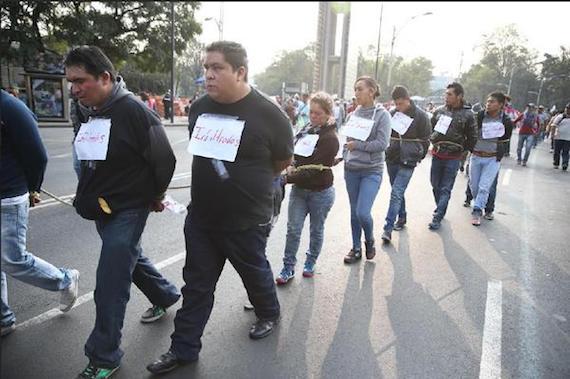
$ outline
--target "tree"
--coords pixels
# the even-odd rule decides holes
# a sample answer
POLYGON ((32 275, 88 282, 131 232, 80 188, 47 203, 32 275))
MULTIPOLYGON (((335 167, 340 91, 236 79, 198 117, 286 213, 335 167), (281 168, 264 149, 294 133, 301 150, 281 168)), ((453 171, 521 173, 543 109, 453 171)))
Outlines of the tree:
MULTIPOLYGON (((409 61, 405 61, 401 56, 393 56, 393 64, 391 86, 397 85, 403 85, 407 87, 411 95, 426 96, 430 93, 430 82, 433 76, 433 65, 431 61, 424 57, 416 57, 409 61)), ((368 75, 374 77, 376 63, 375 58, 376 47, 369 45, 366 56, 361 50, 359 53, 357 72, 357 76, 368 75)), ((378 61, 378 76, 376 79, 380 85, 381 91, 381 101, 390 100, 392 88, 386 88, 388 70, 390 61, 390 57, 382 55, 378 61)))
POLYGON ((506 93, 511 82, 510 94, 515 107, 522 109, 527 102, 535 102, 539 85, 535 65, 537 53, 526 48, 528 44, 527 39, 520 35, 515 25, 511 24, 496 29, 489 34, 484 34, 481 45, 483 54, 482 59, 463 74, 460 80, 465 89, 466 99, 472 103, 485 101, 488 94, 495 90, 500 90, 506 93))
MULTIPOLYGON (((37 54, 49 51, 64 55, 72 46, 83 45, 96 45, 106 53, 119 70, 128 62, 132 61, 138 69, 148 72, 166 72, 170 70, 170 49, 164 46, 169 46, 171 22, 169 2, 83 2, 79 1, 65 2, 4 0, 0 14, 2 29, 0 40, 0 50, 3 56, 19 60, 21 64, 28 65, 36 59, 37 54), (18 42, 21 46, 17 51, 11 47, 13 42, 18 42)), ((175 2, 176 26, 175 31, 176 53, 181 54, 195 35, 201 33, 201 26, 194 19, 194 12, 199 6, 200 2, 175 2)))
POLYGON ((272 64, 263 72, 255 76, 255 82, 259 89, 264 92, 271 95, 277 95, 281 94, 282 82, 306 82, 309 86, 309 91, 312 91, 312 85, 314 62, 315 59, 314 46, 311 45, 301 49, 289 52, 283 51, 277 56, 272 64))
POLYGON ((560 46, 560 56, 555 56, 548 54, 544 54, 545 59, 542 66, 541 77, 544 81, 542 84, 543 89, 542 94, 543 103, 550 107, 555 105, 558 110, 563 109, 565 105, 570 101, 570 50, 562 46, 560 46))

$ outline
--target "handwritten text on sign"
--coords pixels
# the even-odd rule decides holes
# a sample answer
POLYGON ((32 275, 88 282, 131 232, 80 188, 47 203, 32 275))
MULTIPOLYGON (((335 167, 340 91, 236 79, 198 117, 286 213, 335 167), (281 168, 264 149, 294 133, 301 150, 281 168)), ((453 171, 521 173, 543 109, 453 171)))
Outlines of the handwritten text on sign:
POLYGON ((502 122, 494 121, 490 121, 492 122, 483 122, 482 125, 482 135, 483 139, 491 139, 501 137, 505 134, 505 128, 502 122))
POLYGON ((434 129, 436 131, 444 135, 446 134, 452 121, 452 118, 448 116, 444 115, 440 115, 440 116, 434 129))
POLYGON ((312 155, 315 149, 318 140, 320 135, 309 135, 307 134, 298 140, 294 148, 294 154, 305 157, 308 157, 312 155))
POLYGON ((408 130, 413 121, 413 119, 405 114, 400 112, 396 112, 392 118, 391 123, 391 125, 392 129, 401 135, 404 135, 408 130))
POLYGON ((374 123, 374 121, 370 119, 367 119, 352 115, 344 126, 341 130, 341 134, 362 141, 366 141, 370 134, 374 123))
POLYGON ((202 115, 197 120, 193 130, 188 148, 190 153, 198 156, 217 159, 225 161, 234 162, 237 154, 245 124, 246 122, 228 118, 219 118, 210 116, 206 117, 202 115))
POLYGON ((111 123, 111 119, 100 119, 91 119, 86 123, 82 123, 81 127, 74 141, 74 147, 79 160, 97 160, 102 161, 106 160, 109 142, 111 123))

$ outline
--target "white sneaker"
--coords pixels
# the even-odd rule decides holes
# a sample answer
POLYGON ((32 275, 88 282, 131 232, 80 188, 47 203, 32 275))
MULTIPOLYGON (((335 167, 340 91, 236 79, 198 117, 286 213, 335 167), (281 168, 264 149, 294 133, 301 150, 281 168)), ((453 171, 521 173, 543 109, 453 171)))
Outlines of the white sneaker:
POLYGON ((63 312, 68 312, 73 306, 77 300, 79 283, 79 278, 80 274, 78 270, 72 269, 69 273, 71 280, 70 285, 66 288, 60 291, 60 305, 59 309, 63 312))

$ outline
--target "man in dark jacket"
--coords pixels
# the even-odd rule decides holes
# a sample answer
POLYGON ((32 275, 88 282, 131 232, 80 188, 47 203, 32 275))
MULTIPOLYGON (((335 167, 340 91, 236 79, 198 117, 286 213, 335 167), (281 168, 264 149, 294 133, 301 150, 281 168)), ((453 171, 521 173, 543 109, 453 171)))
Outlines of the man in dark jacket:
POLYGON ((500 168, 500 162, 506 151, 506 144, 509 140, 511 136, 513 125, 509 117, 502 111, 506 100, 504 94, 500 92, 493 92, 488 97, 486 104, 486 110, 479 112, 477 116, 478 132, 478 138, 470 159, 470 167, 469 180, 471 192, 475 200, 472 215, 472 225, 479 226, 481 222, 482 212, 487 203, 492 185, 496 179, 500 168))
POLYGON ((6 275, 7 274, 25 283, 51 291, 60 291, 60 310, 66 312, 71 309, 77 298, 79 275, 78 270, 60 269, 34 255, 26 250, 26 237, 29 206, 34 206, 39 200, 37 193, 41 188, 47 163, 47 155, 40 136, 35 116, 22 101, 2 90, 0 96, 1 146, 0 184, 1 204, 1 259, 2 263, 1 282, 1 335, 5 336, 15 329, 15 315, 8 305, 6 275))
POLYGON ((445 105, 440 107, 434 112, 431 122, 434 129, 430 139, 434 146, 432 154, 431 181, 436 207, 429 228, 435 231, 441 227, 441 221, 445 215, 455 180, 461 161, 462 153, 466 150, 472 151, 477 141, 477 131, 474 116, 470 107, 466 106, 463 99, 464 95, 464 90, 460 83, 454 82, 447 86, 445 97, 445 105))
POLYGON ((402 230, 407 220, 404 195, 416 165, 426 156, 429 146, 429 137, 431 133, 431 127, 427 113, 422 110, 411 100, 407 89, 402 86, 395 86, 392 92, 392 98, 395 103, 396 108, 390 112, 393 118, 391 140, 390 145, 386 151, 386 160, 389 177, 392 188, 389 208, 387 214, 382 238, 385 243, 390 243, 392 230, 402 230))
POLYGON ((74 204, 78 213, 84 218, 95 221, 98 232, 102 240, 102 247, 97 270, 95 294, 96 314, 95 326, 85 345, 85 353, 89 359, 89 366, 80 374, 81 378, 106 378, 113 374, 119 367, 123 353, 120 348, 121 332, 132 281, 143 292, 153 305, 141 318, 141 322, 152 322, 163 316, 166 309, 177 301, 180 296, 178 289, 161 275, 155 267, 142 253, 140 241, 150 210, 161 211, 165 208, 161 202, 172 176, 176 161, 158 115, 149 109, 136 97, 117 82, 114 66, 99 48, 91 46, 83 46, 70 51, 65 61, 67 79, 72 85, 72 92, 78 99, 82 117, 88 121, 81 126, 74 143, 78 158, 82 161, 80 177, 74 204))

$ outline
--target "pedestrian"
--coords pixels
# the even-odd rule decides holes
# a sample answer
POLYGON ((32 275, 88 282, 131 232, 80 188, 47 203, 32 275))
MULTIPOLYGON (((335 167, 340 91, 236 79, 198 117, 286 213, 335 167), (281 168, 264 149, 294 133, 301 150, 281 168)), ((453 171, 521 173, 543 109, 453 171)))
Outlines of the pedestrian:
POLYGON ((386 152, 386 164, 391 186, 390 202, 386 217, 382 239, 386 243, 390 243, 393 230, 402 230, 407 222, 407 213, 404 195, 415 168, 419 162, 425 158, 430 144, 429 139, 431 132, 431 127, 427 113, 421 109, 411 100, 407 88, 403 86, 394 86, 392 93, 392 99, 394 100, 396 109, 390 112, 392 117, 391 143, 386 152))
POLYGON ((302 93, 302 100, 299 100, 297 106, 297 121, 296 125, 298 130, 300 130, 306 126, 309 122, 309 103, 308 105, 309 97, 309 93, 302 93))
POLYGON ((165 119, 169 119, 171 118, 172 106, 172 98, 171 91, 167 90, 166 94, 164 95, 162 100, 164 109, 164 117, 165 119))
POLYGON ((250 339, 261 339, 272 333, 280 318, 280 309, 273 274, 265 252, 268 235, 274 210, 274 177, 291 164, 293 152, 293 138, 291 125, 286 115, 271 99, 248 84, 248 71, 247 54, 242 45, 229 41, 218 41, 207 46, 204 64, 207 94, 193 103, 189 113, 190 150, 193 154, 191 200, 184 228, 186 247, 186 261, 183 271, 185 285, 182 289, 184 301, 174 320, 175 329, 171 337, 171 345, 168 351, 146 368, 155 375, 170 371, 181 365, 197 360, 201 349, 201 337, 213 307, 215 288, 227 258, 240 275, 257 318, 249 332, 250 339), (219 130, 224 130, 226 135, 219 135, 219 130))
POLYGON ((375 105, 374 100, 381 95, 378 83, 372 78, 365 75, 356 79, 354 86, 356 101, 359 105, 348 118, 346 123, 342 130, 347 138, 343 153, 345 182, 349 198, 351 214, 352 248, 344 258, 344 262, 350 264, 362 259, 361 235, 364 231, 365 240, 366 258, 373 259, 376 252, 372 217, 371 210, 382 181, 385 152, 390 140, 390 115, 380 103, 375 105))
POLYGON ((306 217, 310 215, 310 241, 303 270, 303 276, 309 278, 314 276, 316 262, 321 252, 323 242, 325 221, 335 199, 335 191, 333 185, 333 174, 331 168, 334 164, 336 156, 339 150, 339 141, 336 131, 336 127, 333 116, 333 100, 327 93, 318 92, 310 98, 310 122, 295 136, 295 146, 294 165, 288 168, 285 177, 285 182, 293 184, 289 198, 287 233, 283 262, 284 266, 276 280, 277 285, 287 284, 295 275, 296 255, 299 247, 301 235, 306 217))
MULTIPOLYGON (((520 113, 520 112, 515 109, 512 105, 511 102, 512 102, 512 98, 507 94, 505 95, 506 99, 506 102, 504 107, 504 111, 509 117, 513 123, 513 131, 516 127, 516 121, 520 113)), ((505 152, 504 157, 509 157, 510 155, 510 140, 506 143, 505 148, 505 152)))
POLYGON ((105 54, 96 46, 84 46, 72 49, 64 61, 67 80, 71 83, 73 94, 78 97, 80 109, 84 119, 89 121, 83 124, 75 140, 75 146, 82 169, 74 203, 77 213, 86 219, 93 220, 102 242, 102 246, 97 269, 94 299, 96 308, 95 325, 85 345, 85 353, 90 362, 79 378, 108 378, 119 368, 123 354, 120 348, 121 334, 127 303, 130 297, 131 282, 135 284, 153 305, 141 316, 141 322, 148 323, 160 319, 169 307, 179 299, 180 293, 176 287, 162 276, 142 251, 141 238, 150 211, 161 212, 164 208, 161 202, 173 174, 176 160, 158 115, 150 110, 134 95, 117 82, 114 66, 105 54), (86 135, 99 137, 95 142, 86 135))
MULTIPOLYGON (((484 210, 485 212, 483 217, 487 220, 494 220, 494 214, 497 186, 498 178, 499 174, 498 173, 494 180, 489 192, 489 196, 484 210)), ((473 196, 470 187, 470 183, 468 179, 465 192, 466 196, 466 199, 463 205, 464 207, 469 208, 471 207, 471 201, 473 200, 473 196)))
POLYGON ((522 125, 519 131, 519 136, 517 150, 517 165, 527 166, 527 163, 534 141, 538 134, 540 127, 540 123, 539 118, 536 112, 536 106, 532 103, 528 103, 525 112, 520 115, 515 121, 515 123, 522 121, 522 125), (523 146, 525 149, 524 157, 522 154, 523 146))
MULTIPOLYGON (((492 185, 497 179, 500 167, 500 162, 504 155, 506 148, 506 143, 511 137, 513 126, 512 122, 509 117, 503 110, 506 99, 504 94, 498 91, 489 94, 486 103, 486 107, 484 111, 480 111, 477 115, 478 138, 470 159, 470 168, 469 179, 471 194, 475 200, 472 213, 472 224, 479 227, 483 214, 483 210, 487 204, 492 185)), ((490 215, 485 218, 492 218, 490 215)))
POLYGON ((41 188, 47 163, 47 153, 40 136, 36 117, 21 101, 4 90, 0 90, 1 149, 0 182, 1 206, 1 320, 0 324, 2 337, 14 331, 16 319, 13 310, 9 307, 6 274, 30 285, 50 291, 60 291, 60 310, 67 313, 74 304, 78 296, 79 274, 78 270, 58 268, 27 251, 26 248, 29 208, 35 206, 40 200, 38 193, 41 188))
POLYGON ((454 82, 446 86, 445 99, 445 104, 434 111, 431 121, 433 131, 430 139, 433 145, 431 173, 431 183, 436 206, 429 228, 435 231, 441 227, 441 222, 446 213, 451 194, 464 151, 472 151, 477 141, 477 131, 474 116, 470 106, 466 106, 464 102, 464 89, 460 83, 454 82))
POLYGON ((341 103, 341 102, 342 101, 337 98, 334 99, 333 113, 336 123, 337 128, 340 128, 344 122, 345 116, 345 112, 344 108, 341 103))
POLYGON ((554 146, 553 167, 558 170, 560 163, 560 158, 562 155, 562 171, 567 171, 569 163, 570 141, 570 102, 565 107, 565 111, 557 116, 552 122, 552 134, 554 141, 554 146))

